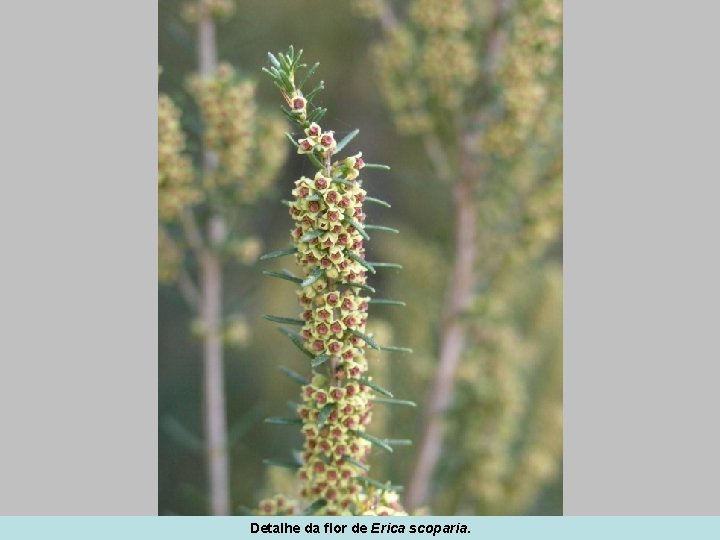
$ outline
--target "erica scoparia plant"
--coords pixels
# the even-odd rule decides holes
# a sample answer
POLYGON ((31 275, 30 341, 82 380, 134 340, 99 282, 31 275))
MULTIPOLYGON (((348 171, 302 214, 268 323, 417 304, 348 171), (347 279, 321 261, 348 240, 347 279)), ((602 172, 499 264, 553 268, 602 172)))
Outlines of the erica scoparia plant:
POLYGON ((398 231, 386 227, 365 224, 364 202, 390 206, 385 202, 367 196, 360 178, 361 171, 372 168, 389 169, 385 166, 364 163, 361 153, 338 159, 334 158, 357 135, 358 129, 337 142, 332 131, 326 131, 319 124, 327 110, 312 105, 312 99, 324 87, 322 82, 309 92, 303 93, 304 85, 317 68, 317 63, 309 69, 300 83, 296 83, 297 70, 307 67, 299 63, 302 53, 290 47, 286 54, 269 55, 271 65, 265 70, 280 90, 287 105, 283 110, 286 116, 303 131, 300 137, 288 136, 298 153, 306 156, 317 170, 312 178, 304 176, 295 182, 291 201, 286 201, 294 225, 291 231, 293 246, 262 256, 263 260, 294 254, 301 271, 300 277, 286 271, 278 272, 264 271, 266 275, 294 282, 299 286, 297 293, 302 310, 299 319, 267 315, 267 319, 281 324, 300 327, 299 333, 284 326, 279 329, 310 359, 307 366, 309 378, 283 367, 284 372, 302 385, 302 404, 296 408, 297 416, 289 418, 267 418, 268 423, 300 425, 305 445, 292 462, 266 460, 267 464, 296 468, 301 485, 299 502, 292 502, 280 495, 260 502, 260 514, 403 515, 404 511, 398 501, 397 488, 369 477, 368 457, 373 446, 392 452, 394 445, 410 444, 407 440, 379 439, 368 432, 373 406, 377 402, 413 405, 410 401, 395 400, 390 392, 372 382, 366 357, 367 348, 406 352, 410 349, 378 345, 367 330, 368 308, 372 303, 399 304, 403 302, 370 297, 375 291, 367 282, 367 276, 381 267, 400 268, 396 264, 367 262, 363 242, 369 240, 368 230, 398 231))

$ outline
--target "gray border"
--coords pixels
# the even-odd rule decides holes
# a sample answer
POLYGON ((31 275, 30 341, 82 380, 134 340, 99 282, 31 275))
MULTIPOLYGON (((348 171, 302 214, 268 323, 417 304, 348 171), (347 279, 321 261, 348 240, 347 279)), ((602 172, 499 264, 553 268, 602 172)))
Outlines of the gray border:
POLYGON ((566 514, 619 515, 720 514, 720 440, 718 426, 720 367, 719 323, 720 281, 717 143, 720 114, 717 69, 720 35, 717 31, 718 3, 698 1, 678 2, 609 0, 601 2, 565 1, 565 225, 565 373, 564 506, 566 514))
POLYGON ((2 238, 0 376, 0 514, 36 515, 157 514, 157 454, 156 159, 157 5, 152 2, 12 2, 3 4, 0 61, 3 68, 0 108, 0 145, 2 152, 0 231, 2 238))

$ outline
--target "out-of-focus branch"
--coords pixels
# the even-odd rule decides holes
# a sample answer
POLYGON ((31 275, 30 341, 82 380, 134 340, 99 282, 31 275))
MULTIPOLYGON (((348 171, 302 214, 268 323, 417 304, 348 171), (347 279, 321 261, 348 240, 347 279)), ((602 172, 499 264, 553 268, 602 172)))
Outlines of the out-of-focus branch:
POLYGON ((177 285, 184 299, 196 312, 199 308, 200 296, 198 288, 190 276, 184 268, 178 273, 177 285))
MULTIPOLYGON (((220 258, 214 247, 217 243, 217 231, 223 229, 221 216, 213 215, 208 222, 207 236, 209 245, 199 250, 200 284, 200 316, 205 330, 203 347, 204 421, 207 475, 210 499, 210 510, 213 515, 228 515, 230 511, 229 478, 229 461, 227 447, 227 429, 224 388, 223 346, 221 332, 222 310, 222 268, 220 258)), ((198 61, 201 78, 212 76, 217 68, 215 25, 206 3, 199 1, 198 38, 198 61)), ((218 166, 218 155, 204 148, 203 161, 205 174, 212 174, 218 166)), ((190 227, 189 232, 196 244, 199 231, 190 227)))
POLYGON ((456 370, 466 347, 466 330, 461 318, 471 302, 475 282, 474 269, 477 246, 477 218, 474 191, 479 173, 473 157, 463 143, 460 154, 460 179, 453 187, 453 201, 455 208, 455 257, 445 302, 438 366, 432 383, 417 462, 412 473, 406 501, 410 508, 417 508, 427 502, 433 473, 440 458, 442 450, 444 415, 452 397, 456 370))

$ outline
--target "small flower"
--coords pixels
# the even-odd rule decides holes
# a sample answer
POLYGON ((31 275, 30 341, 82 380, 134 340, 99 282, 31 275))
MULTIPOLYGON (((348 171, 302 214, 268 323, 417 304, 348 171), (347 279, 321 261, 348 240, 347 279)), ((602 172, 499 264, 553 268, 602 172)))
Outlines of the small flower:
POLYGON ((306 129, 305 128, 305 132, 308 137, 316 137, 320 136, 322 132, 320 126, 316 123, 314 122, 309 125, 311 126, 306 129))
POLYGON ((306 99, 301 96, 296 96, 292 98, 291 103, 293 113, 300 115, 300 114, 304 114, 306 109, 307 103, 306 99))

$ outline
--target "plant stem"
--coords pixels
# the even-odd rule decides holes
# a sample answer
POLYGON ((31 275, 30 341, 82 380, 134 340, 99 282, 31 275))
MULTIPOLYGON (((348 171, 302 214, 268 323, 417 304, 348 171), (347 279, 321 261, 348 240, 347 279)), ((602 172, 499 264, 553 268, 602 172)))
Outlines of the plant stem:
MULTIPOLYGON (((201 301, 200 314, 204 330, 203 357, 204 395, 204 423, 206 450, 206 466, 209 491, 210 511, 211 515, 228 515, 230 510, 229 481, 229 464, 227 448, 227 429, 224 388, 223 348, 221 331, 222 309, 222 266, 216 247, 222 240, 224 228, 222 217, 213 214, 208 221, 207 245, 201 252, 199 261, 200 271, 201 301)), ((214 23, 203 2, 198 2, 201 10, 198 27, 198 54, 200 77, 207 77, 215 73, 217 61, 214 23)), ((217 167, 217 154, 206 149, 203 153, 203 162, 205 173, 212 173, 217 167)))
POLYGON ((443 440, 443 416, 452 398, 455 373, 465 348, 466 334, 462 316, 472 298, 477 239, 476 212, 473 189, 475 181, 472 157, 464 150, 460 158, 461 179, 453 187, 453 199, 455 210, 455 258, 444 308, 438 367, 430 391, 418 456, 410 480, 406 504, 411 510, 427 503, 433 473, 440 458, 443 440))

